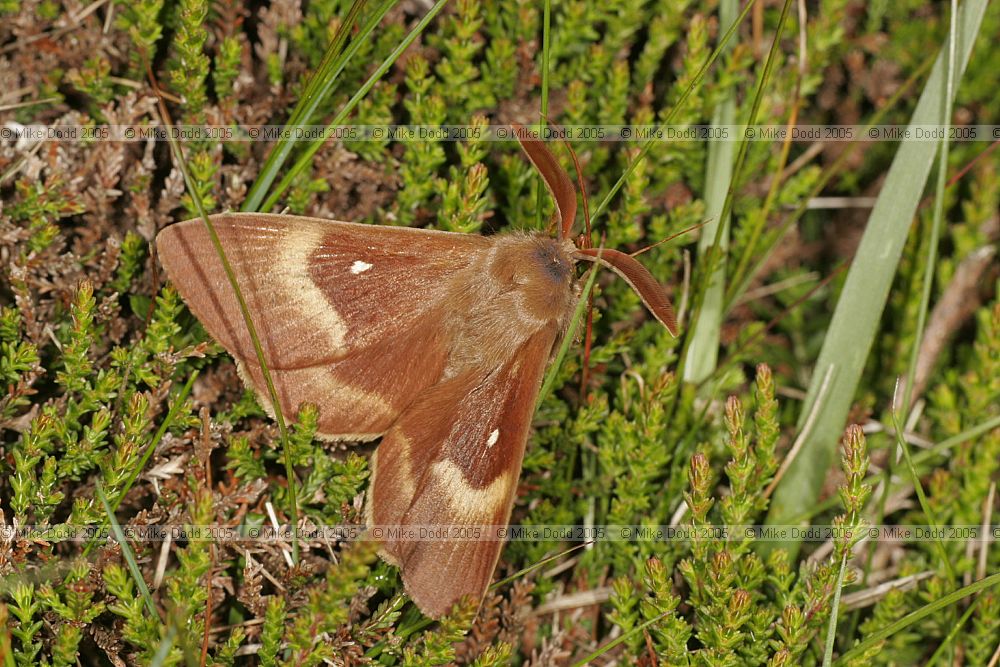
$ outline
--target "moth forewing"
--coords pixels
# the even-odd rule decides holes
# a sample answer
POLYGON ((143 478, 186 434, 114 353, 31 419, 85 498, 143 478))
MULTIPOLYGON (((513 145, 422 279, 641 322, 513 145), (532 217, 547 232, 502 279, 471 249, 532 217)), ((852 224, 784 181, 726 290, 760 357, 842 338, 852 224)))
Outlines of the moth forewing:
MULTIPOLYGON (((437 382, 443 373, 449 342, 441 314, 450 295, 446 287, 454 273, 467 270, 490 242, 483 237, 404 228, 392 228, 290 216, 258 214, 224 214, 211 216, 253 317, 284 414, 295 415, 303 401, 320 406, 319 436, 330 439, 372 440, 385 432, 415 395, 437 382)), ((255 390, 264 407, 270 407, 261 371, 229 281, 201 220, 191 220, 165 228, 156 238, 158 254, 170 279, 208 332, 232 354, 246 383, 255 390)))

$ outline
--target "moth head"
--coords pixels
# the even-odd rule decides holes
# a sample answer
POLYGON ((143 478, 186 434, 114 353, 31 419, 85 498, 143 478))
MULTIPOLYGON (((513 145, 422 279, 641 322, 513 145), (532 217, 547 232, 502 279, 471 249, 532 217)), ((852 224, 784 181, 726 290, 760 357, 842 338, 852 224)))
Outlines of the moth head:
POLYGON ((526 315, 538 322, 555 321, 561 328, 572 311, 577 292, 574 287, 576 246, 571 242, 537 234, 498 236, 497 254, 492 264, 493 278, 499 281, 504 292, 517 295, 519 309, 526 315))
MULTIPOLYGON (((589 214, 585 234, 581 236, 581 242, 575 244, 570 240, 577 209, 577 191, 566 172, 555 157, 538 137, 521 125, 514 125, 515 134, 529 159, 541 175, 555 203, 555 218, 560 224, 560 238, 563 244, 572 247, 571 258, 575 261, 586 261, 600 264, 611 269, 622 278, 635 290, 651 313, 664 325, 673 336, 678 336, 678 328, 673 309, 665 290, 652 275, 634 256, 615 250, 590 247, 589 214)), ((579 178, 582 171, 574 153, 574 164, 579 178)), ((586 214, 586 195, 584 191, 583 200, 586 214)))

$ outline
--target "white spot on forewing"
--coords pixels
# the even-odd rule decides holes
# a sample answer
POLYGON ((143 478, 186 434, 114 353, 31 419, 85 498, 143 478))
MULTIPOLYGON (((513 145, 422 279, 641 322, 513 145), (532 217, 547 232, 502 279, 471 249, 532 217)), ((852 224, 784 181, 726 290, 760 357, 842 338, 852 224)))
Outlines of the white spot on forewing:
POLYGON ((356 260, 349 269, 351 273, 356 275, 364 272, 370 270, 373 266, 372 264, 365 262, 361 260, 356 260))
POLYGON ((324 294, 315 284, 309 270, 311 257, 324 238, 324 230, 317 226, 289 227, 284 236, 279 264, 282 269, 274 273, 284 284, 280 293, 286 308, 298 311, 299 321, 310 322, 310 328, 316 335, 328 338, 323 348, 326 353, 343 348, 346 331, 346 325, 336 310, 331 307, 324 294))
POLYGON ((499 438, 499 429, 494 429, 489 435, 486 443, 487 447, 491 447, 496 444, 499 438))

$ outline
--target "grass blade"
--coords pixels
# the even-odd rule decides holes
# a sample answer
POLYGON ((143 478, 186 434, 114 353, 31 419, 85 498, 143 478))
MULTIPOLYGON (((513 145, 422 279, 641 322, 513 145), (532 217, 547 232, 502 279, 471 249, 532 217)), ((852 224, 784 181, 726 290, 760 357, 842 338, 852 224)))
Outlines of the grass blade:
POLYGON ((1000 573, 996 573, 944 596, 907 615, 895 622, 867 636, 865 640, 859 643, 846 652, 836 661, 833 665, 846 665, 852 659, 863 654, 872 647, 896 633, 948 606, 978 592, 1000 584, 1000 573))
MULTIPOLYGON (((940 523, 928 500, 911 456, 908 444, 903 436, 903 426, 898 417, 897 413, 893 409, 892 416, 896 442, 903 454, 920 508, 924 514, 927 522, 932 526, 935 537, 933 543, 941 560, 941 564, 947 572, 949 578, 953 581, 957 579, 957 574, 945 548, 943 540, 939 535, 943 534, 940 523)), ((886 492, 883 497, 888 496, 889 484, 886 484, 886 492)), ((897 456, 894 449, 890 453, 891 458, 897 456)))
POLYGON ((910 410, 918 363, 918 358, 925 328, 935 274, 934 268, 937 263, 937 254, 943 217, 949 148, 949 142, 954 91, 954 65, 956 45, 956 22, 957 0, 952 0, 946 88, 942 123, 944 130, 940 144, 939 159, 931 233, 926 264, 928 270, 924 272, 921 299, 902 404, 903 423, 907 423, 910 410))
MULTIPOLYGON (((340 75, 361 46, 367 42, 369 36, 395 2, 395 0, 386 0, 369 18, 345 50, 346 41, 367 0, 356 0, 350 8, 328 48, 320 65, 310 79, 285 125, 289 129, 298 128, 311 123, 318 108, 331 94, 340 75)), ((241 206, 241 211, 257 211, 266 194, 284 165, 296 143, 290 136, 282 136, 273 147, 241 206)))
POLYGON ((847 553, 841 560, 836 584, 824 646, 823 667, 830 667, 832 663, 841 598, 844 581, 847 569, 847 553))
POLYGON ((166 632, 157 648, 157 650, 153 656, 150 663, 150 667, 160 667, 166 663, 176 639, 176 628, 171 624, 167 626, 166 632))
MULTIPOLYGON (((763 229, 753 230, 735 270, 732 274, 727 291, 726 303, 727 311, 743 296, 754 278, 766 263, 774 249, 790 230, 808 211, 809 201, 822 194, 828 184, 843 171, 852 155, 861 147, 862 142, 855 141, 848 144, 846 149, 827 167, 799 206, 782 221, 774 233, 768 234, 769 244, 760 254, 755 251, 763 233, 763 229)), ((901 100, 908 99, 911 90, 931 68, 936 60, 934 54, 930 54, 921 63, 878 110, 874 112, 860 132, 860 136, 868 136, 869 129, 882 123, 889 112, 895 109, 901 100)), ((765 205, 766 211, 771 208, 765 205)))
MULTIPOLYGON (((402 54, 426 28, 430 22, 442 9, 449 0, 438 0, 420 21, 356 92, 331 122, 327 126, 324 136, 328 136, 332 130, 340 126, 350 113, 402 54)), ((310 143, 293 165, 285 174, 279 183, 270 194, 259 210, 268 210, 274 206, 293 181, 310 163, 314 154, 325 144, 325 139, 319 139, 310 143)))
MULTIPOLYGON (((723 297, 726 271, 725 254, 728 248, 730 215, 724 215, 726 198, 732 184, 734 158, 739 138, 733 140, 713 141, 708 145, 705 194, 705 214, 709 221, 705 226, 699 239, 698 256, 706 257, 717 237, 722 257, 709 277, 701 308, 692 327, 696 334, 688 351, 688 359, 684 369, 684 381, 700 383, 710 376, 717 366, 720 330, 723 313, 723 297)), ((713 113, 712 127, 735 125, 736 115, 736 90, 730 87, 713 113)), ((720 25, 728 28, 736 23, 737 0, 721 0, 719 8, 720 25)), ((721 44, 723 54, 732 50, 731 42, 721 44)))
MULTIPOLYGON (((219 258, 238 304, 268 391, 268 397, 272 404, 275 418, 279 431, 286 473, 293 526, 292 535, 292 555, 293 563, 297 564, 299 558, 297 484, 291 458, 291 448, 286 424, 275 387, 252 316, 235 274, 213 224, 209 218, 188 169, 180 146, 172 132, 167 132, 167 138, 174 161, 183 178, 186 187, 208 232, 214 248, 219 258)), ((168 126, 172 125, 164 99, 159 95, 158 102, 163 123, 168 126)), ((159 91, 159 86, 154 86, 155 90, 159 91)))
MULTIPOLYGON (((692 308, 692 325, 685 336, 677 372, 683 378, 692 378, 687 368, 689 360, 700 360, 702 372, 706 378, 716 369, 718 338, 719 334, 717 330, 722 318, 726 244, 722 241, 728 230, 725 225, 715 224, 715 231, 695 274, 694 285, 707 285, 695 291, 692 308), (716 331, 707 333, 698 330, 702 320, 702 312, 707 303, 714 313, 705 320, 706 325, 716 327, 716 331), (702 352, 696 357, 689 352, 696 344, 700 344, 702 352), (712 348, 710 354, 706 348, 709 342, 712 348), (719 281, 717 285, 712 284, 717 277, 719 281), (710 293, 713 286, 718 289, 710 293)), ((787 20, 792 0, 785 0, 774 38, 752 101, 747 123, 755 123, 763 98, 765 89, 776 61, 780 47, 780 38, 787 20)), ((734 176, 728 184, 719 220, 728 220, 733 204, 735 193, 733 185, 739 178, 749 150, 749 143, 744 141, 738 144, 738 150, 732 170, 734 176)))
MULTIPOLYGON (((538 124, 538 135, 544 139, 544 131, 548 113, 551 40, 551 0, 543 0, 542 50, 541 80, 540 103, 540 116, 538 124)), ((542 219, 543 206, 546 190, 542 184, 540 177, 536 177, 537 188, 536 201, 536 229, 543 228, 542 219)))
POLYGON ((590 275, 581 292, 579 300, 565 335, 564 335, 557 354, 550 365, 536 401, 536 408, 541 405, 544 400, 552 390, 560 368, 570 346, 575 338, 577 329, 584 316, 588 303, 588 295, 592 292, 599 266, 595 263, 590 271, 590 275))
POLYGON ((97 480, 95 490, 97 496, 103 506, 109 523, 116 540, 121 547, 122 555, 139 591, 142 596, 150 616, 155 619, 160 619, 149 589, 143 578, 133 551, 129 545, 125 536, 106 497, 101 482, 97 480))
MULTIPOLYGON (((684 105, 690 95, 700 84, 708 70, 719 56, 725 46, 736 33, 743 20, 750 12, 757 0, 749 0, 738 17, 722 37, 718 45, 692 79, 689 85, 663 120, 657 127, 663 128, 670 125, 674 117, 684 105)), ((591 220, 592 224, 602 214, 607 211, 611 201, 655 144, 660 143, 658 139, 652 138, 645 142, 639 152, 634 158, 592 213, 591 220)))
MULTIPOLYGON (((768 523, 785 524, 804 507, 816 502, 841 434, 884 308, 905 242, 938 148, 937 143, 910 141, 901 143, 889 171, 850 269, 814 370, 802 415, 812 412, 821 379, 829 366, 836 364, 838 370, 813 430, 773 497, 768 523)), ((933 124, 939 122, 946 82, 948 48, 947 42, 941 51, 911 119, 911 124, 933 124)), ((955 66, 956 81, 964 71, 985 12, 987 0, 970 0, 962 5, 958 17, 959 35, 955 66)), ((767 545, 771 548, 787 548, 791 554, 797 553, 798 543, 774 543, 767 545)))
MULTIPOLYGON (((963 614, 954 625, 945 638, 927 661, 927 667, 931 667, 937 664, 938 660, 945 650, 950 650, 953 648, 952 644, 957 636, 973 613, 975 612, 979 604, 985 598, 979 595, 967 608, 963 614)), ((952 660, 946 664, 953 664, 952 660)))
POLYGON ((624 642, 633 635, 643 631, 648 627, 665 618, 671 611, 666 611, 648 620, 600 647, 581 661, 574 663, 573 667, 584 667, 590 664, 594 660, 624 642))

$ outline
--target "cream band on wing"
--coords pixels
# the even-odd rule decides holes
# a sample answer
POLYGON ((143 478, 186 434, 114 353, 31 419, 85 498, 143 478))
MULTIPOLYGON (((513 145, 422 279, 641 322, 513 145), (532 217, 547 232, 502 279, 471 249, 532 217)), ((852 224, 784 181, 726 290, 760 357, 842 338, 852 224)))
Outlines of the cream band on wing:
POLYGON ((327 346, 332 350, 343 349, 347 331, 346 324, 314 281, 309 270, 312 257, 321 244, 327 233, 320 225, 309 225, 293 230, 289 227, 285 229, 278 259, 282 269, 273 273, 282 284, 281 298, 289 300, 288 308, 297 310, 303 319, 314 322, 315 335, 323 335, 328 339, 327 346))
POLYGON ((432 483, 448 491, 446 498, 451 511, 448 515, 457 519, 456 523, 473 523, 490 524, 494 522, 499 512, 504 512, 516 479, 510 468, 506 469, 486 486, 480 489, 469 484, 463 471, 452 461, 447 459, 434 463, 431 467, 432 483))

